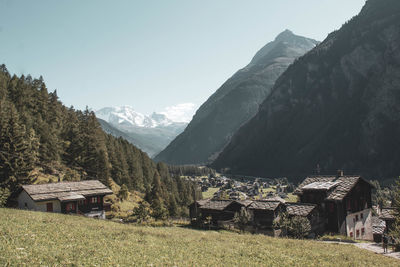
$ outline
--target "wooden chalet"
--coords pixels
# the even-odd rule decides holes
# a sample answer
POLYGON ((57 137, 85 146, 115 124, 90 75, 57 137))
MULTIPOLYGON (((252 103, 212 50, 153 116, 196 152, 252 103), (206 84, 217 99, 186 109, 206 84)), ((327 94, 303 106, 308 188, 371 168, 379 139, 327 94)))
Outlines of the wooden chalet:
POLYGON ((372 214, 371 209, 372 205, 371 196, 371 192, 373 187, 370 183, 359 176, 343 176, 342 174, 337 176, 315 176, 306 178, 299 186, 294 193, 298 195, 301 203, 305 203, 316 204, 320 213, 326 220, 325 230, 328 232, 346 234, 358 239, 372 239, 372 214))
POLYGON ((39 211, 65 213, 66 214, 81 214, 90 217, 105 218, 105 213, 104 196, 112 194, 113 192, 103 184, 96 180, 86 180, 88 181, 70 182, 64 182, 33 185, 24 185, 18 196, 18 207, 21 209, 26 209, 39 211))
POLYGON ((279 214, 287 209, 284 202, 278 201, 260 200, 258 201, 253 201, 248 207, 252 215, 253 221, 253 226, 259 231, 268 231, 273 230, 273 224, 275 220, 279 218, 279 214))
POLYGON ((311 228, 310 234, 314 236, 323 234, 325 229, 325 221, 323 217, 321 217, 318 207, 316 204, 299 203, 286 203, 286 210, 288 214, 290 217, 294 216, 298 216, 307 218, 310 222, 311 228))

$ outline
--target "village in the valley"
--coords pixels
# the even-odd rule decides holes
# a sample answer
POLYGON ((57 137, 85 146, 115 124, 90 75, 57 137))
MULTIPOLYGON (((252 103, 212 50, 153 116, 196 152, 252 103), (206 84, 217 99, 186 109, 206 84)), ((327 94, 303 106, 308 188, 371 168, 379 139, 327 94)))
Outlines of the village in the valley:
MULTIPOLYGON (((296 187, 285 178, 270 179, 266 178, 237 178, 233 179, 217 175, 210 175, 206 177, 191 177, 199 185, 205 198, 194 203, 190 207, 190 214, 191 220, 210 229, 232 229, 236 226, 238 214, 245 210, 249 214, 247 223, 243 229, 253 233, 260 233, 277 237, 283 234, 277 223, 283 213, 290 217, 303 217, 310 223, 311 229, 307 234, 307 238, 315 238, 323 236, 323 240, 337 242, 355 242, 355 240, 372 241, 376 243, 367 248, 376 252, 380 251, 383 236, 388 234, 392 228, 395 220, 394 209, 372 204, 372 194, 375 188, 370 182, 360 176, 346 175, 340 169, 336 175, 329 176, 321 175, 313 175, 306 178, 296 187)), ((398 253, 391 256, 399 257, 398 253)), ((360 245, 365 247, 366 243, 360 245)))

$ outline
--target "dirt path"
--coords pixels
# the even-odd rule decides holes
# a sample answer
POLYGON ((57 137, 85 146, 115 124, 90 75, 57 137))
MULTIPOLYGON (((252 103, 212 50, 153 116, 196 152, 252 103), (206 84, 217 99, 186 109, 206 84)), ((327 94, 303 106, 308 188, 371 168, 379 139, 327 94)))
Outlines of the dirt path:
POLYGON ((386 256, 395 258, 400 260, 400 252, 392 252, 392 250, 390 249, 388 249, 388 253, 385 253, 384 255, 383 251, 382 244, 374 243, 355 243, 354 245, 360 248, 368 250, 374 252, 378 254, 381 254, 386 256))

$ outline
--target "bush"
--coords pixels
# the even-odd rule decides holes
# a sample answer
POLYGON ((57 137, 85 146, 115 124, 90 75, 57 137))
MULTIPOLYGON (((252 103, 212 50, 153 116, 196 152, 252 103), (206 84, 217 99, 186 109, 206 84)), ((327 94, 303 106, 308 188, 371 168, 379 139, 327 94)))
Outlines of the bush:
POLYGON ((308 236, 311 230, 311 225, 308 219, 304 217, 298 216, 288 217, 290 216, 286 213, 282 213, 280 216, 279 220, 278 220, 274 222, 274 226, 275 228, 279 228, 282 230, 282 234, 293 238, 302 239, 308 236))
POLYGON ((235 213, 234 222, 242 232, 245 228, 248 224, 251 219, 251 215, 248 212, 243 206, 240 211, 240 212, 235 213))
POLYGON ((7 203, 8 199, 9 198, 11 193, 10 192, 8 188, 0 188, 0 207, 5 207, 7 203))
POLYGON ((148 221, 150 218, 150 205, 145 201, 141 201, 139 204, 139 206, 133 209, 133 212, 132 217, 133 215, 136 219, 136 221, 141 223, 144 222, 148 221))
POLYGON ((118 196, 122 201, 127 199, 128 198, 128 194, 129 194, 127 186, 124 184, 123 184, 120 189, 118 195, 118 196))

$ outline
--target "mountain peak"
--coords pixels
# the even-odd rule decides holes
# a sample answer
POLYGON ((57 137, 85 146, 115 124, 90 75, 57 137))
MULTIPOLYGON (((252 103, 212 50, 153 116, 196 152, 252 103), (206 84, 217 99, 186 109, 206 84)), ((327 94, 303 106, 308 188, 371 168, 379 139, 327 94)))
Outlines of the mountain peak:
POLYGON ((291 30, 286 29, 286 30, 280 33, 274 40, 275 41, 270 42, 263 47, 257 52, 248 66, 249 67, 264 61, 263 58, 269 55, 273 54, 272 57, 277 56, 272 52, 278 48, 278 49, 283 46, 292 48, 293 51, 299 51, 298 56, 302 55, 306 51, 308 51, 315 47, 319 42, 315 40, 294 34, 291 30))
POLYGON ((280 33, 275 39, 275 41, 284 41, 293 39, 293 38, 297 36, 291 31, 287 29, 286 30, 280 33))

